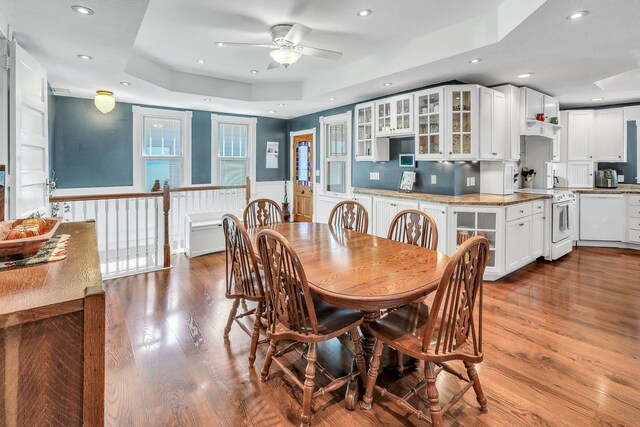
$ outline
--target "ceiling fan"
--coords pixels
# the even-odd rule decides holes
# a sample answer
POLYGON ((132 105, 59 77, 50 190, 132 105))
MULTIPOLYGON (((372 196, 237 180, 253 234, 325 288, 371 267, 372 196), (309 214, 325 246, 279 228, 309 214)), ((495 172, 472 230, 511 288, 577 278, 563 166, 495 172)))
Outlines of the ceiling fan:
POLYGON ((218 47, 258 47, 271 49, 270 55, 272 60, 267 69, 270 70, 282 66, 286 68, 300 59, 302 55, 313 56, 333 60, 338 60, 343 54, 340 52, 304 46, 299 44, 305 36, 310 33, 313 29, 298 23, 293 24, 279 24, 270 28, 273 44, 258 44, 226 42, 215 42, 218 47))

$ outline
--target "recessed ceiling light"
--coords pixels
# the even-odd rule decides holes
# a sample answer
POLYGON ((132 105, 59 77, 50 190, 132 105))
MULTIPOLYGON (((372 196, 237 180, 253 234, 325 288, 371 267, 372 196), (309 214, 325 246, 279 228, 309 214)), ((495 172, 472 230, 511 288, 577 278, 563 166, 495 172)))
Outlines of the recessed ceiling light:
POLYGON ((71 9, 77 13, 84 15, 94 15, 94 11, 91 9, 87 7, 79 5, 75 5, 71 6, 71 9))
POLYGON ((197 62, 200 64, 204 64, 206 61, 203 59, 197 59, 197 62))
POLYGON ((567 20, 577 20, 582 18, 586 16, 591 12, 585 10, 583 11, 577 11, 567 16, 566 17, 567 20))
POLYGON ((390 82, 387 82, 383 83, 383 86, 390 86, 394 83, 390 82))
POLYGON ((330 101, 334 101, 337 99, 334 97, 329 98, 330 101))
POLYGON ((474 58, 469 61, 469 63, 474 64, 476 64, 482 61, 482 58, 474 58))
POLYGON ((93 60, 93 57, 88 55, 80 54, 79 54, 76 56, 80 59, 90 61, 88 60, 93 60))
POLYGON ((254 69, 250 70, 251 75, 252 74, 256 74, 259 73, 259 70, 254 69))
POLYGON ((224 42, 216 42, 216 44, 215 42, 216 46, 220 47, 224 47, 226 46, 224 42))
POLYGON ((125 86, 129 86, 132 84, 129 82, 123 81, 119 83, 122 85, 125 86))
POLYGON ((366 17, 371 15, 372 13, 373 12, 369 9, 362 9, 357 12, 357 15, 360 17, 366 17))
POLYGON ((591 101, 602 101, 605 99, 601 97, 597 97, 595 98, 591 98, 591 101))
POLYGON ((272 110, 268 110, 268 113, 270 114, 274 114, 278 111, 272 110))
POLYGON ((281 107, 285 106, 285 104, 283 103, 279 103, 278 106, 281 107))
POLYGON ((213 100, 209 98, 205 98, 204 101, 209 102, 211 102, 213 100))
POLYGON ((524 73, 518 74, 517 78, 528 78, 535 74, 534 73, 528 72, 529 73, 524 73))

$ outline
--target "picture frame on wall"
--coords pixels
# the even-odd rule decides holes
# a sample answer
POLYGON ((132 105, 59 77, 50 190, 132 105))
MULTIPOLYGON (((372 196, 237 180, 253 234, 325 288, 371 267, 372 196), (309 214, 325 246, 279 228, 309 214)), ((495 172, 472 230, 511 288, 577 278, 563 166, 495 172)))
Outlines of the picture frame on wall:
POLYGON ((400 183, 399 190, 405 192, 410 192, 414 189, 413 188, 416 178, 416 172, 412 171, 404 171, 402 174, 401 182, 400 183))
POLYGON ((399 157, 399 167, 403 167, 414 168, 415 166, 415 155, 413 154, 400 154, 399 157))
POLYGON ((278 169, 279 142, 269 141, 268 140, 266 148, 266 163, 265 167, 268 169, 278 169))

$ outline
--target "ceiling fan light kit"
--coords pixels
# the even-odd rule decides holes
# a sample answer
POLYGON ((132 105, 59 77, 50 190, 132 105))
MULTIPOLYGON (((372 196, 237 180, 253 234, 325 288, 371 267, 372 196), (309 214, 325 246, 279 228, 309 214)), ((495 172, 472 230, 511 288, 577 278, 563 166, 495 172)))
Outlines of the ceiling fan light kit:
POLYGON ((271 27, 270 31, 272 39, 272 44, 260 44, 217 41, 216 45, 220 47, 253 47, 271 49, 269 54, 273 61, 269 65, 267 70, 278 68, 281 66, 287 68, 292 64, 296 62, 303 56, 313 56, 326 59, 335 60, 339 59, 343 53, 334 51, 300 45, 300 43, 313 29, 298 23, 294 24, 279 24, 271 27))
POLYGON ((302 54, 298 49, 294 48, 284 47, 279 48, 279 49, 271 51, 270 55, 273 59, 275 61, 286 68, 290 65, 298 61, 302 55, 302 54))

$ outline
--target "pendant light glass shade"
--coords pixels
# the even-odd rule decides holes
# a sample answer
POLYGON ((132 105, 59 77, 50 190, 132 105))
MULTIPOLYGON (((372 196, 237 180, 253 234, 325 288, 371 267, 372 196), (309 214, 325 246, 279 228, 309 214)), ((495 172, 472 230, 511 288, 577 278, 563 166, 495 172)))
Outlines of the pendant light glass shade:
POLYGON ((298 61, 302 55, 298 49, 285 47, 282 47, 278 49, 270 52, 270 56, 277 62, 286 68, 290 65, 298 61))
POLYGON ((95 105, 98 110, 104 114, 106 114, 113 110, 115 106, 115 99, 113 96, 113 92, 104 90, 98 90, 94 100, 95 105))

